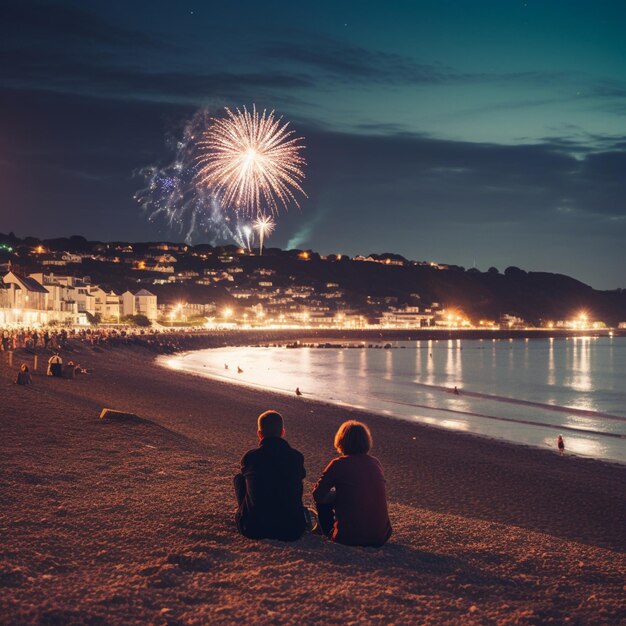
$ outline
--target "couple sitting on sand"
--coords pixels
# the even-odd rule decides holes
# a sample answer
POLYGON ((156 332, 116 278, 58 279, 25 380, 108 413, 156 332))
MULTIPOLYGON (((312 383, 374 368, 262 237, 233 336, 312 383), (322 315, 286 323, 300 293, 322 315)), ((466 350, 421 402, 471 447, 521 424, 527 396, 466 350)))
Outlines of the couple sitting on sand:
MULTIPOLYGON (((312 492, 317 509, 318 523, 312 532, 325 535, 333 541, 349 545, 381 547, 389 538, 392 531, 388 515, 384 474, 379 460, 368 454, 372 446, 372 438, 368 427, 358 421, 345 421, 335 435, 334 446, 340 455, 329 463, 312 492)), ((241 460, 241 472, 235 476, 234 483, 238 506, 236 521, 239 531, 247 537, 255 539, 267 538, 293 542, 300 538, 310 525, 311 513, 302 505, 303 481, 306 474, 303 455, 289 445, 284 438, 285 433, 283 417, 275 411, 266 411, 258 417, 259 447, 246 453, 241 460)))

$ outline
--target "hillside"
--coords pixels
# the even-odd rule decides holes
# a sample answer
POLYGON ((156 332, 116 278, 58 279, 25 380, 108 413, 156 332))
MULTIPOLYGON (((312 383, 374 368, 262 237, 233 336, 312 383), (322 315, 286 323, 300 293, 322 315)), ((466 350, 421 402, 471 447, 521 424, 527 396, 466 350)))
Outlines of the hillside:
MULTIPOLYGON (((313 251, 266 249, 262 257, 233 246, 212 247, 207 245, 189 246, 169 243, 92 242, 78 236, 67 238, 44 240, 0 234, 0 241, 6 248, 0 250, 0 262, 8 262, 25 272, 39 271, 42 266, 42 257, 55 258, 62 253, 80 254, 81 262, 47 267, 51 271, 91 277, 92 281, 117 290, 134 289, 140 284, 157 294, 160 302, 184 301, 198 303, 215 302, 218 306, 239 303, 233 296, 235 291, 255 289, 260 273, 270 272, 273 290, 284 290, 293 286, 310 290, 310 297, 329 305, 332 310, 350 309, 371 317, 388 307, 406 305, 427 307, 433 303, 463 311, 471 320, 496 319, 503 314, 513 314, 537 325, 548 320, 569 319, 583 309, 591 319, 614 325, 626 320, 626 290, 599 291, 568 276, 543 272, 528 272, 511 266, 502 273, 493 268, 486 272, 454 266, 443 266, 408 260, 395 254, 372 255, 366 258, 332 255, 324 258, 313 251), (163 274, 156 271, 137 271, 137 265, 154 256, 155 250, 169 249, 175 260, 172 275, 186 278, 163 280, 163 274), (230 273, 228 280, 202 280, 207 274, 230 273), (329 289, 336 289, 341 296, 337 299, 324 298, 329 289), (33 253, 38 247, 45 250, 46 255, 33 253)), ((254 295, 247 304, 255 301, 254 295)))

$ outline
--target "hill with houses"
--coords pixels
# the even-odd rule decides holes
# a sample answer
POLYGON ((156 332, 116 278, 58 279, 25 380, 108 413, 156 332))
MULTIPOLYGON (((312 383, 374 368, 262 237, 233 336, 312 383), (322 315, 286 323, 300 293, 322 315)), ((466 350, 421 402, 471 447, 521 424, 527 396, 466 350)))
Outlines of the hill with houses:
POLYGON ((393 253, 351 257, 339 254, 323 256, 311 250, 264 249, 263 254, 230 245, 215 247, 204 244, 193 246, 170 242, 109 242, 89 241, 80 236, 45 240, 0 233, 0 269, 26 277, 41 275, 41 281, 70 277, 114 295, 143 293, 157 296, 160 317, 222 316, 226 311, 234 320, 271 318, 277 321, 313 322, 333 319, 352 320, 354 324, 379 323, 424 325, 445 324, 498 324, 562 325, 582 314, 590 322, 615 326, 626 320, 626 290, 599 291, 571 277, 547 272, 527 272, 520 268, 478 270, 408 259, 393 253))

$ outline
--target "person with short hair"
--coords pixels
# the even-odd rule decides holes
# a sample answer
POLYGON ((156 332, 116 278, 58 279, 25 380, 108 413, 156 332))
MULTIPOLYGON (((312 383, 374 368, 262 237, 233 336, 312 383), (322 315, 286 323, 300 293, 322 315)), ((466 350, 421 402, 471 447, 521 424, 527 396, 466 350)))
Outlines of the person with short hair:
POLYGON ((386 483, 382 467, 378 459, 369 454, 373 444, 372 438, 369 428, 361 422, 350 420, 342 423, 335 436, 334 445, 340 456, 332 460, 325 469, 313 491, 313 497, 316 503, 320 530, 333 541, 348 545, 380 547, 385 544, 391 535, 392 531, 388 513, 386 493, 386 483))
POLYGON ((246 537, 254 539, 276 539, 284 541, 295 541, 301 537, 306 527, 306 513, 302 504, 303 486, 302 482, 306 475, 303 455, 289 445, 285 438, 284 422, 282 416, 274 410, 264 411, 258 418, 257 427, 259 446, 247 452, 241 460, 241 472, 234 477, 234 484, 238 507, 235 518, 238 530, 246 537))

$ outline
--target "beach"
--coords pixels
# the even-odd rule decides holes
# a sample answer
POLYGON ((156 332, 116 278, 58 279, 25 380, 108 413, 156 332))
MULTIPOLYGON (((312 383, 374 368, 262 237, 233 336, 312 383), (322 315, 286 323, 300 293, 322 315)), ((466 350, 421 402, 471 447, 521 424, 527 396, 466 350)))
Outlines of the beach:
POLYGON ((71 380, 45 378, 41 365, 30 388, 11 384, 17 370, 0 365, 1 406, 0 417, 2 551, 0 555, 0 613, 5 624, 303 624, 589 624, 618 624, 625 620, 626 465, 572 457, 366 413, 175 372, 156 365, 154 351, 138 345, 93 348, 76 343, 68 355, 93 372, 71 380), (337 427, 346 418, 362 419, 372 428, 375 453, 386 472, 393 535, 388 545, 378 550, 339 546, 311 534, 292 544, 244 539, 235 532, 232 480, 243 452, 256 445, 256 416, 267 407, 279 410, 285 416, 288 441, 306 456, 305 502, 311 506, 310 490, 333 453, 332 440, 337 427), (98 420, 103 406, 135 413, 143 419, 138 423, 98 420))

